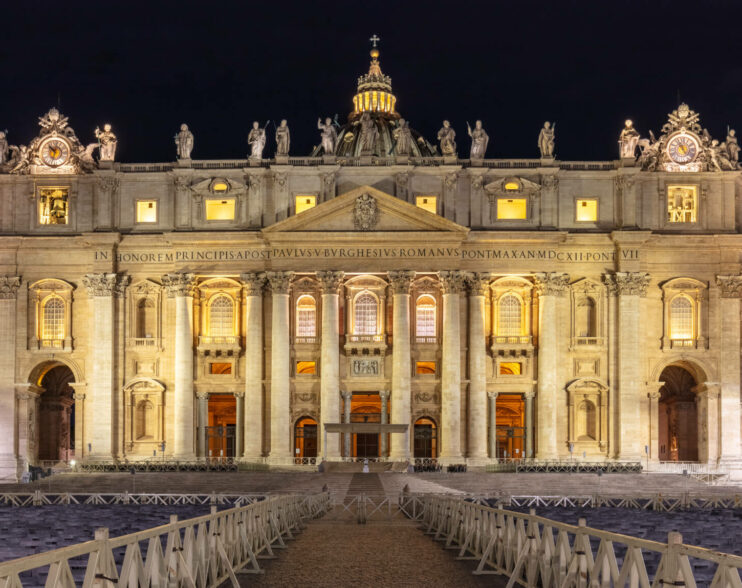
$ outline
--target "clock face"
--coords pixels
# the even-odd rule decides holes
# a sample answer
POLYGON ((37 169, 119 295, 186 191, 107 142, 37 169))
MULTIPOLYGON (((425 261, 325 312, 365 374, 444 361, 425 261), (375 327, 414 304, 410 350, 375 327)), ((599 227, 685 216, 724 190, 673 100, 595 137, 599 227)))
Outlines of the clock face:
POLYGON ((40 157, 45 164, 51 167, 58 167, 64 165, 69 160, 70 154, 70 148, 66 141, 59 138, 52 137, 42 143, 39 153, 40 157))
POLYGON ((692 162, 698 154, 699 148, 697 140, 690 135, 681 133, 675 136, 668 141, 667 151, 668 155, 673 162, 683 165, 692 162))

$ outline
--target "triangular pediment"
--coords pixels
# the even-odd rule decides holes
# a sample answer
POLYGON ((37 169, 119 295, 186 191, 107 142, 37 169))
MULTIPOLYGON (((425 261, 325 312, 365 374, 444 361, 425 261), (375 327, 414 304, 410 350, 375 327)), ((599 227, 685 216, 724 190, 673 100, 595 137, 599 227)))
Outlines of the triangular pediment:
POLYGON ((303 212, 265 228, 262 232, 272 234, 286 232, 444 232, 465 236, 469 229, 435 214, 401 200, 370 186, 361 186, 303 212))

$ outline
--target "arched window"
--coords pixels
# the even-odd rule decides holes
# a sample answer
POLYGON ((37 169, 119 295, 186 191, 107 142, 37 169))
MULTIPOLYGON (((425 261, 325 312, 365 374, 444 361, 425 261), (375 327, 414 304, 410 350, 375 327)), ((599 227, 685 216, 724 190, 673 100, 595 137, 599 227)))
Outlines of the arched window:
POLYGON ((136 331, 136 338, 151 338, 156 336, 156 311, 154 301, 150 298, 143 298, 137 302, 136 331))
POLYGON ((314 297, 307 295, 303 295, 297 300, 296 317, 296 337, 309 338, 316 337, 316 303, 314 297))
POLYGON ((670 307, 670 327, 671 339, 694 339, 693 302, 685 296, 679 295, 672 300, 670 307))
POLYGON ((376 335, 378 322, 378 303, 375 297, 367 292, 363 292, 355 298, 354 309, 354 335, 376 335))
POLYGON ((56 296, 50 296, 43 305, 42 326, 42 339, 51 340, 60 340, 65 338, 65 304, 63 300, 56 296))
POLYGON ((499 308, 498 317, 498 336, 518 336, 522 335, 522 304, 520 299, 513 294, 505 294, 500 299, 498 304, 499 308))
POLYGON ((423 295, 418 298, 416 305, 416 337, 436 337, 436 303, 434 298, 430 295, 423 295))
POLYGON ((209 306, 209 318, 210 336, 214 337, 227 336, 234 336, 234 305, 232 299, 223 293, 213 298, 209 306))
POLYGON ((597 332, 596 307, 595 301, 589 297, 584 297, 577 302, 576 323, 576 329, 577 337, 597 337, 597 332))
POLYGON ((136 430, 135 439, 149 439, 154 438, 155 428, 155 413, 153 404, 147 400, 141 400, 136 406, 136 411, 135 426, 136 430))

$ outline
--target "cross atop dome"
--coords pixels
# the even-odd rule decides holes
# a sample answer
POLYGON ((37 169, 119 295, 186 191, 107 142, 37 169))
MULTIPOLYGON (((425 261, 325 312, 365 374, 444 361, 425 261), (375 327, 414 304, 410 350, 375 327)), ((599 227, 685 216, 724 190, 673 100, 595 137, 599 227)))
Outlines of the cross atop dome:
POLYGON ((377 47, 377 43, 382 39, 375 34, 368 40, 371 41, 373 43, 372 47, 375 48, 377 47))
POLYGON ((385 115, 390 118, 399 118, 395 111, 396 98, 392 93, 391 78, 382 73, 378 59, 380 53, 377 45, 380 40, 379 36, 375 34, 368 39, 373 44, 370 53, 371 59, 368 74, 359 77, 357 93, 353 98, 354 106, 354 111, 351 116, 359 116, 364 112, 377 113, 385 115))

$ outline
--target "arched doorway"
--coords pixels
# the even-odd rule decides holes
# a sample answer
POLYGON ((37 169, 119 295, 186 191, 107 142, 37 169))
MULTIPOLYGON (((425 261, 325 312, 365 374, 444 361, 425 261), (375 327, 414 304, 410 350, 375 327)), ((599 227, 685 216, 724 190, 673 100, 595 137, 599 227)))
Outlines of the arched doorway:
POLYGON ((421 417, 414 422, 414 441, 413 454, 415 458, 437 458, 437 429, 435 421, 431 418, 427 417, 421 417))
POLYGON ((686 369, 677 365, 670 365, 662 371, 659 380, 664 383, 660 390, 660 397, 658 405, 658 437, 659 457, 660 461, 698 461, 699 457, 698 448, 698 416, 695 391, 697 383, 692 374, 686 369))
POLYGON ((74 458, 75 444, 75 428, 74 391, 71 385, 74 381, 74 374, 68 366, 61 364, 51 364, 40 376, 38 383, 39 387, 43 390, 39 398, 37 424, 36 429, 38 433, 38 450, 37 457, 38 461, 68 461, 74 458))
POLYGON ((305 416, 300 418, 295 422, 294 435, 294 451, 296 459, 306 458, 311 459, 317 457, 317 441, 318 429, 316 419, 305 416))
POLYGON ((206 428, 207 446, 208 457, 214 459, 235 457, 236 443, 236 422, 237 418, 236 399, 233 394, 210 394, 208 401, 208 424, 206 428))

